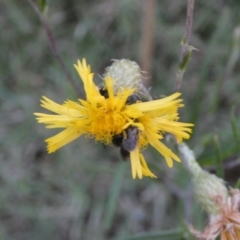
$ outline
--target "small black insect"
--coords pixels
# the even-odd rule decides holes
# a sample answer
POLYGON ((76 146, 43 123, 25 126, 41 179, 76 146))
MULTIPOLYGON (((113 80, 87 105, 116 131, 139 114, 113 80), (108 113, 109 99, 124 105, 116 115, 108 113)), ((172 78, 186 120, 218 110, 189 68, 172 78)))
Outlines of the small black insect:
POLYGON ((126 131, 126 136, 127 134, 126 138, 123 139, 122 146, 125 150, 129 151, 129 152, 135 149, 138 141, 138 128, 136 127, 130 127, 132 126, 128 127, 126 131))
POLYGON ((141 98, 136 94, 132 94, 127 98, 126 103, 126 104, 130 105, 136 103, 137 101, 141 101, 141 98))
POLYGON ((105 98, 108 98, 109 97, 108 90, 105 88, 103 87, 99 89, 99 93, 105 98))
POLYGON ((134 150, 136 147, 138 142, 139 136, 139 132, 137 127, 133 127, 131 126, 127 128, 125 134, 126 132, 126 138, 123 139, 120 150, 121 155, 123 158, 124 159, 129 158, 130 154, 130 152, 134 150))
POLYGON ((112 141, 113 144, 117 147, 121 147, 123 140, 123 133, 119 134, 117 134, 113 136, 112 141))
MULTIPOLYGON (((141 98, 140 96, 135 93, 131 94, 128 98, 127 97, 126 104, 129 105, 136 103, 138 101, 146 101, 146 100, 141 98)), ((103 87, 99 89, 99 93, 105 98, 109 98, 108 90, 104 87, 103 87)))
POLYGON ((112 143, 117 147, 120 147, 120 153, 123 159, 126 160, 127 157, 128 159, 130 155, 130 151, 134 150, 136 147, 138 142, 139 136, 139 132, 137 127, 130 126, 126 130, 125 129, 123 133, 114 135, 112 139, 112 143))

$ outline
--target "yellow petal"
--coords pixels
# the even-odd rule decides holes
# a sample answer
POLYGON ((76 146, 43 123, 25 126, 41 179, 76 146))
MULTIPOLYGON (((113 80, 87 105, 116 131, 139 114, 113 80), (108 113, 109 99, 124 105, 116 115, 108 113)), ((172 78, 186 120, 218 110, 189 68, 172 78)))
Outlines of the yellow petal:
POLYGON ((143 155, 140 153, 140 159, 142 167, 143 175, 146 176, 153 178, 157 178, 149 169, 143 155))
POLYGON ((182 99, 173 100, 176 99, 179 95, 180 97, 181 93, 175 93, 171 95, 171 96, 160 99, 147 102, 144 102, 133 104, 134 107, 139 110, 143 112, 147 112, 156 110, 166 108, 168 108, 178 104, 183 101, 182 100, 182 99))
POLYGON ((135 179, 137 175, 141 180, 142 178, 142 168, 140 162, 139 154, 139 150, 137 146, 133 151, 130 152, 130 156, 132 171, 132 178, 135 179))
POLYGON ((82 135, 83 131, 79 132, 74 128, 67 128, 67 129, 52 137, 45 140, 48 144, 48 153, 50 153, 54 152, 58 149, 74 140, 82 135))
POLYGON ((83 58, 82 63, 78 60, 77 65, 75 63, 74 66, 75 68, 79 74, 84 84, 84 88, 86 95, 87 100, 90 101, 92 97, 96 96, 100 96, 99 90, 98 89, 96 85, 94 84, 93 79, 94 74, 90 72, 92 71, 91 70, 90 65, 87 65, 85 58, 84 60, 83 58))
POLYGON ((172 159, 173 159, 178 162, 182 162, 181 161, 170 149, 165 146, 162 142, 154 140, 149 140, 149 143, 164 156, 168 166, 169 167, 171 168, 173 166, 173 162, 172 159))

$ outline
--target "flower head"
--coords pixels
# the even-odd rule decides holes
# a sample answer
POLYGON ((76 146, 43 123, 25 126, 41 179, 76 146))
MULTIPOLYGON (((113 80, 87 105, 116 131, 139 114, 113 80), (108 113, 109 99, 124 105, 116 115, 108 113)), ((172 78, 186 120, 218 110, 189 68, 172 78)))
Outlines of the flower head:
POLYGON ((173 160, 180 162, 180 159, 168 148, 161 142, 166 132, 173 134, 179 142, 190 137, 191 129, 192 124, 178 122, 178 108, 183 106, 182 99, 178 99, 181 93, 175 93, 168 97, 161 99, 146 102, 142 102, 138 98, 133 103, 129 103, 129 100, 137 90, 131 86, 122 87, 119 84, 117 88, 114 87, 115 81, 110 74, 105 76, 104 83, 104 89, 107 93, 107 95, 102 94, 100 90, 93 82, 93 74, 85 59, 78 61, 77 65, 74 65, 80 76, 83 82, 86 95, 86 100, 80 99, 76 102, 69 100, 60 105, 45 97, 41 101, 41 106, 56 114, 34 113, 37 117, 38 122, 45 124, 47 128, 63 128, 64 130, 58 134, 47 139, 48 147, 48 152, 51 153, 69 143, 82 135, 95 138, 96 141, 100 141, 107 145, 112 144, 115 136, 122 136, 122 146, 126 145, 126 141, 131 142, 130 139, 134 139, 132 146, 124 150, 128 152, 130 157, 132 168, 132 178, 145 176, 156 177, 149 169, 141 151, 149 144, 158 150, 165 158, 169 167, 173 167, 173 160), (131 131, 128 129, 134 129, 135 136, 129 136, 131 131))
POLYGON ((204 240, 213 240, 220 236, 221 240, 236 240, 240 239, 240 214, 239 210, 240 204, 240 193, 239 189, 230 189, 230 196, 226 199, 221 196, 216 196, 214 200, 215 204, 219 206, 220 210, 219 214, 210 216, 210 220, 208 225, 202 233, 191 228, 191 232, 199 239, 204 240))

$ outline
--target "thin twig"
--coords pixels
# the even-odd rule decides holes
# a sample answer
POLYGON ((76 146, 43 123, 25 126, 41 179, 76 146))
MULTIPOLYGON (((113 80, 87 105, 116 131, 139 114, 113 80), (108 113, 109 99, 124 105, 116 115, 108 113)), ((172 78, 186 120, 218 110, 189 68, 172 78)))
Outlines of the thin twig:
POLYGON ((194 0, 188 0, 187 16, 186 20, 185 31, 185 43, 182 48, 181 61, 186 56, 188 49, 188 48, 190 41, 192 29, 193 14, 194 8, 194 0))
MULTIPOLYGON (((146 73, 150 73, 151 69, 151 63, 153 52, 153 29, 155 13, 156 5, 156 1, 154 0, 149 0, 144 2, 143 7, 143 20, 142 33, 141 54, 141 66, 142 70, 148 72, 146 73)), ((146 79, 143 80, 145 80, 144 85, 148 87, 151 86, 150 78, 146 79)))
POLYGON ((43 15, 39 9, 36 3, 31 0, 27 0, 37 14, 46 32, 47 37, 50 45, 50 47, 56 59, 60 66, 62 71, 66 77, 69 82, 72 86, 78 95, 80 95, 81 92, 79 87, 75 82, 71 76, 70 72, 67 70, 66 66, 63 61, 60 55, 56 45, 55 39, 51 30, 48 24, 43 15))
MULTIPOLYGON (((188 0, 187 13, 185 28, 185 32, 183 44, 181 51, 180 61, 180 65, 184 62, 186 58, 189 53, 189 45, 191 36, 192 28, 193 17, 194 5, 194 0, 188 0)), ((185 69, 178 69, 176 81, 175 91, 179 91, 181 84, 181 83, 185 69)))

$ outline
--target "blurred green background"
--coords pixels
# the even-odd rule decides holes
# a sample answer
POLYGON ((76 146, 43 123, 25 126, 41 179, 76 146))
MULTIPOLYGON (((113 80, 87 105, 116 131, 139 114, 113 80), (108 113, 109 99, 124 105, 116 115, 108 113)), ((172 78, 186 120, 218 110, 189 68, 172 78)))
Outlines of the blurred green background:
MULTIPOLYGON (((45 29, 38 16, 28 1, 0 0, 0 7, 0 120, 0 239, 24 240, 29 239, 49 240, 160 239, 191 239, 185 224, 190 223, 201 229, 206 222, 206 217, 193 196, 190 177, 181 164, 176 163, 172 169, 168 169, 164 160, 155 150, 149 148, 143 153, 157 179, 132 180, 131 175, 130 163, 122 161, 116 148, 103 146, 83 137, 66 146, 53 154, 47 154, 44 140, 59 131, 46 129, 36 121, 32 113, 43 111, 39 105, 40 97, 44 95, 61 104, 65 99, 75 100, 84 96, 81 82, 73 67, 77 60, 85 57, 95 73, 96 83, 100 83, 105 68, 111 64, 111 59, 127 58, 138 62, 146 73, 145 83, 147 87, 153 86, 151 92, 154 97, 173 93, 181 48, 180 43, 184 33, 187 1, 155 0, 144 0, 86 1, 68 0, 48 1, 43 16, 53 34, 57 50, 78 88, 73 87, 58 62, 51 49, 45 29)), ((205 168, 223 177, 232 187, 237 183, 240 171, 240 130, 240 63, 239 59, 240 43, 240 2, 236 0, 203 0, 195 2, 195 8, 191 44, 199 50, 193 53, 180 89, 186 106, 180 112, 182 121, 195 123, 194 133, 188 143, 195 153, 200 164, 205 168)), ((45 1, 37 1, 37 6, 45 1)))

